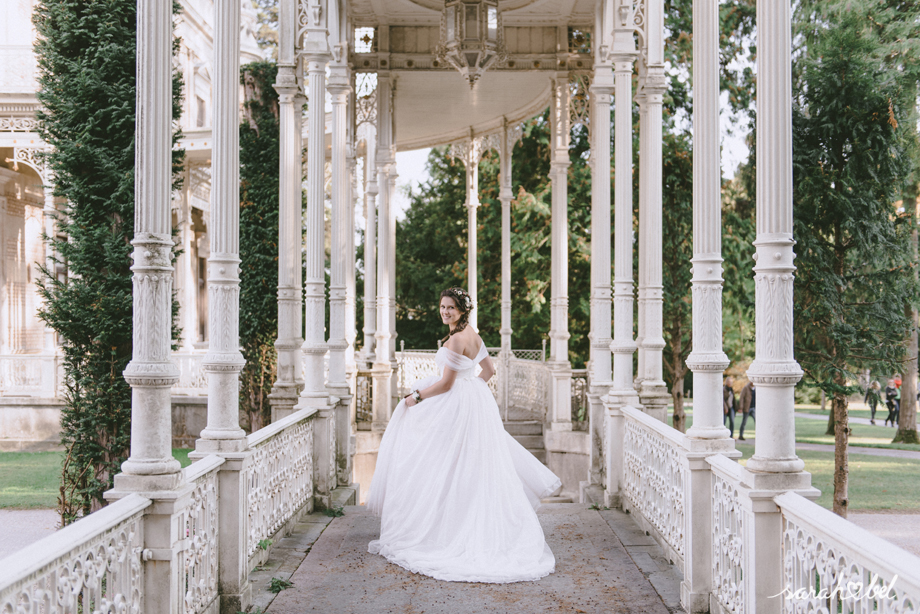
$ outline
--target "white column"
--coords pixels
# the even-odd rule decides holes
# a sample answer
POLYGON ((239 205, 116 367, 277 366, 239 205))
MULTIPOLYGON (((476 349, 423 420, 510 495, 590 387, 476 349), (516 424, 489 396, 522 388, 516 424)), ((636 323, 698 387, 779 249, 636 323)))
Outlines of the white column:
POLYGON ((208 423, 196 445, 197 452, 235 451, 247 448, 245 433, 239 426, 239 373, 244 363, 239 347, 239 64, 239 38, 240 4, 231 0, 219 0, 215 6, 215 46, 213 115, 212 220, 209 236, 211 249, 208 261, 209 334, 209 348, 202 364, 208 378, 208 423))
MULTIPOLYGON (((357 198, 357 176, 355 96, 348 96, 348 106, 346 124, 346 173, 347 177, 345 229, 346 246, 345 307, 346 369, 350 386, 354 384, 354 376, 357 368, 355 356, 356 328, 356 281, 355 206, 357 198)), ((350 78, 350 91, 354 93, 354 74, 350 78)))
POLYGON ((333 396, 340 397, 349 395, 346 371, 346 353, 348 346, 346 335, 346 272, 348 257, 346 252, 349 208, 348 195, 349 191, 346 161, 346 125, 347 101, 350 88, 345 67, 336 65, 331 69, 328 87, 332 101, 332 146, 331 161, 332 181, 331 185, 332 207, 329 308, 330 312, 329 320, 330 324, 328 347, 330 353, 328 390, 333 396))
POLYGON ((378 186, 377 182, 376 147, 376 140, 374 131, 370 131, 365 140, 365 160, 364 167, 365 205, 364 288, 364 358, 366 365, 375 363, 376 337, 375 339, 377 313, 376 306, 377 296, 376 269, 377 265, 376 252, 377 214, 376 214, 378 186))
POLYGON ((377 89, 377 185, 379 190, 377 216, 377 323, 375 335, 376 345, 375 350, 373 404, 372 430, 384 430, 392 410, 392 381, 394 370, 391 362, 392 350, 390 307, 390 276, 396 273, 389 267, 391 246, 389 226, 391 222, 389 177, 394 161, 391 147, 393 132, 390 106, 392 91, 389 73, 378 72, 377 89))
POLYGON ((552 430, 557 431, 571 431, 571 367, 568 357, 568 251, 567 190, 567 172, 569 165, 569 77, 567 72, 558 72, 555 77, 550 109, 551 138, 550 151, 551 158, 550 169, 552 187, 551 220, 552 235, 551 246, 551 329, 549 334, 551 346, 549 366, 552 372, 551 408, 552 414, 552 430))
POLYGON ((758 429, 754 455, 746 465, 750 471, 781 473, 802 471, 805 465, 795 454, 794 387, 803 374, 794 358, 792 325, 794 264, 792 228, 793 210, 792 201, 791 40, 790 6, 786 2, 757 4, 758 41, 757 154, 757 178, 755 280, 755 314, 756 336, 755 360, 748 369, 748 377, 757 385, 758 429))
POLYGON ((513 199, 512 178, 512 155, 514 146, 521 136, 523 130, 519 124, 509 128, 506 121, 500 139, 500 148, 499 199, 501 203, 502 214, 501 257, 502 262, 501 285, 501 352, 499 357, 501 373, 500 386, 500 399, 505 421, 507 420, 510 407, 510 363, 512 356, 511 283, 512 274, 510 237, 511 233, 511 203, 513 199))
POLYGON ((171 400, 170 389, 178 380, 179 371, 170 359, 172 282, 170 200, 171 196, 172 22, 171 4, 150 0, 139 0, 137 14, 137 108, 135 156, 135 227, 133 261, 133 355, 123 375, 132 388, 131 456, 122 464, 122 473, 115 476, 115 489, 124 492, 145 492, 171 490, 179 486, 182 480, 180 465, 172 456, 171 400))
POLYGON ((729 361, 722 348, 722 293, 721 216, 720 194, 721 184, 719 128, 719 24, 718 3, 711 0, 695 0, 693 4, 693 96, 693 210, 692 315, 693 348, 686 362, 693 372, 694 412, 693 424, 687 433, 690 438, 713 439, 728 438, 731 434, 723 424, 722 395, 722 374, 729 361))
POLYGON ((639 308, 641 333, 639 371, 640 399, 645 411, 659 420, 666 421, 668 404, 670 400, 663 377, 662 353, 665 346, 663 331, 662 236, 662 97, 667 88, 662 66, 649 66, 646 71, 638 101, 640 106, 640 209, 639 308))
MULTIPOLYGON (((633 336, 634 286, 633 282, 632 169, 632 85, 633 64, 637 55, 633 49, 615 50, 613 55, 615 90, 615 191, 614 244, 615 248, 614 271, 614 339, 610 347, 613 354, 613 382, 610 394, 619 397, 622 403, 638 402, 633 385, 633 356, 636 346, 633 336)), ((628 46, 632 47, 632 36, 630 32, 624 38, 628 37, 628 46)))
POLYGON ((465 162, 466 170, 466 204, 468 215, 468 252, 467 256, 468 272, 467 289, 472 300, 473 308, 469 318, 469 324, 473 329, 478 331, 478 291, 477 212, 480 205, 479 196, 479 176, 478 167, 480 148, 476 139, 472 139, 468 154, 468 158, 465 162))
MULTIPOLYGON (((589 480, 592 484, 602 484, 605 471, 603 442, 605 438, 605 412, 602 400, 612 386, 611 327, 611 190, 610 173, 611 161, 610 138, 611 129, 610 118, 611 97, 614 91, 614 80, 612 66, 609 59, 597 52, 591 91, 594 106, 591 125, 593 163, 592 168, 592 217, 591 236, 592 278, 591 301, 591 373, 589 394, 589 419, 591 438, 591 462, 589 480)), ((598 18, 598 26, 603 22, 598 18)))
POLYGON ((388 311, 390 336, 391 340, 389 348, 391 365, 395 371, 397 367, 396 353, 398 334, 396 327, 396 211, 395 204, 396 188, 398 176, 395 158, 395 146, 391 146, 391 156, 392 162, 387 173, 388 209, 389 218, 388 225, 388 238, 387 265, 392 273, 388 276, 389 290, 388 296, 389 298, 388 311))
POLYGON ((179 234, 183 252, 177 260, 183 287, 178 290, 182 298, 180 314, 182 331, 181 347, 183 351, 190 352, 194 350, 194 344, 198 339, 198 288, 197 259, 193 253, 193 245, 195 241, 195 234, 193 224, 193 209, 191 203, 191 198, 193 191, 191 166, 185 166, 185 180, 183 186, 183 207, 179 234))
POLYGON ((324 223, 324 174, 325 158, 324 153, 325 117, 324 106, 326 86, 325 81, 326 54, 315 53, 307 56, 309 80, 308 107, 308 124, 307 205, 305 263, 305 325, 303 350, 304 358, 304 386, 298 407, 325 407, 328 400, 324 379, 324 357, 327 350, 324 331, 325 310, 324 247, 325 228, 324 223))
POLYGON ((273 422, 291 414, 303 384, 303 373, 301 348, 304 342, 302 334, 302 262, 301 258, 302 206, 302 140, 301 136, 303 96, 299 94, 294 65, 280 65, 275 88, 279 95, 280 144, 279 183, 278 306, 278 335, 275 345, 277 353, 277 375, 270 396, 273 422))

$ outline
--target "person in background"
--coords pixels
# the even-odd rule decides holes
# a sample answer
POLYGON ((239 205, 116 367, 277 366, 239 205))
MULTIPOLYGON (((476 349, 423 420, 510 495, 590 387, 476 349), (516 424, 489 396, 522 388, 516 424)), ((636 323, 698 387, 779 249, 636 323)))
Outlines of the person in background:
POLYGON ((894 379, 889 379, 885 391, 886 406, 887 406, 889 412, 884 423, 887 427, 890 420, 893 427, 894 425, 894 419, 896 408, 897 399, 899 391, 894 382, 894 379))
POLYGON ((890 426, 895 427, 899 422, 900 409, 901 393, 901 388, 898 386, 896 389, 895 406, 894 417, 890 426))
POLYGON ((877 406, 881 401, 881 391, 879 382, 876 380, 871 382, 866 392, 864 401, 868 404, 871 413, 870 422, 873 426, 875 423, 875 417, 877 406))
POLYGON ((753 382, 749 381, 747 385, 741 391, 739 405, 743 416, 739 430, 739 441, 745 440, 743 435, 745 426, 749 416, 756 424, 755 408, 756 410, 756 390, 753 382))
POLYGON ((723 388, 723 425, 727 419, 730 432, 730 436, 734 437, 735 398, 733 387, 733 378, 729 376, 725 378, 723 388))
POLYGON ((896 388, 900 389, 902 384, 902 379, 900 374, 896 373, 893 378, 894 384, 896 388))

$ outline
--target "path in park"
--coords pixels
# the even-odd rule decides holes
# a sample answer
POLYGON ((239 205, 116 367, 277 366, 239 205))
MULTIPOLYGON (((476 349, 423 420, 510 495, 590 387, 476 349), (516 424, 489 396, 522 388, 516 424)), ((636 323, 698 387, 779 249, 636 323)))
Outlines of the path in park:
POLYGON ((680 612, 679 601, 680 572, 670 565, 655 542, 636 526, 628 514, 615 510, 591 510, 587 504, 555 503, 543 505, 538 512, 545 536, 556 558, 556 571, 539 581, 501 584, 446 582, 410 572, 366 551, 368 542, 379 537, 380 520, 361 506, 345 506, 345 515, 332 521, 312 547, 301 543, 298 550, 311 549, 294 571, 283 551, 294 552, 303 533, 296 531, 274 548, 264 576, 289 577, 294 586, 275 596, 265 590, 265 582, 253 583, 254 607, 267 607, 267 614, 298 614, 309 612, 364 614, 406 613, 411 614, 432 614, 516 612, 632 614, 664 614, 680 612), (278 569, 272 571, 273 559, 278 559, 278 569))
MULTIPOLYGON (((795 412, 794 416, 798 418, 821 420, 827 422, 829 417, 826 415, 813 414, 800 412, 795 412)), ((853 424, 872 425, 870 419, 852 416, 848 416, 848 422, 853 424)), ((887 408, 884 408, 875 415, 880 416, 876 418, 877 426, 884 426, 885 415, 887 417, 887 408)), ((892 427, 892 434, 896 430, 892 427)), ((918 424, 918 430, 920 430, 920 424, 918 424)))
POLYGON ((1 559, 22 549, 44 537, 55 532, 60 524, 60 517, 57 510, 50 509, 28 510, 12 510, 0 509, 0 559, 1 559))

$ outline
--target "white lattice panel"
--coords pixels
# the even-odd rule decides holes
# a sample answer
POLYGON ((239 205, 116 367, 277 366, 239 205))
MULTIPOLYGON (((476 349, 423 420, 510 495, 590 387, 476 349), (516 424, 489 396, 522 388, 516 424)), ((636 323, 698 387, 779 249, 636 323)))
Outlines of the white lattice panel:
POLYGON ((742 505, 738 486, 713 471, 712 476, 712 556, 713 594, 726 612, 733 614, 747 614, 749 605, 747 597, 748 587, 745 581, 745 562, 746 549, 753 546, 750 539, 752 524, 752 519, 742 505))
POLYGON ((180 586, 185 589, 179 611, 188 614, 197 614, 205 611, 218 595, 218 464, 212 469, 194 480, 194 488, 189 506, 183 512, 183 523, 187 548, 181 555, 182 567, 179 571, 181 579, 180 586))

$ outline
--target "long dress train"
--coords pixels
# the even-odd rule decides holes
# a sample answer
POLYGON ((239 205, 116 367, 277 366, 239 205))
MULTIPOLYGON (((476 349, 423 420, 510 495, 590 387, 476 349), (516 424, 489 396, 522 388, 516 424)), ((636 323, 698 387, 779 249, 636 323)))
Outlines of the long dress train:
MULTIPOLYGON (((435 358, 441 374, 446 367, 457 371, 456 381, 448 392, 425 399, 409 409, 402 400, 393 413, 380 444, 375 472, 368 492, 367 509, 381 517, 381 538, 370 542, 367 550, 409 570, 447 581, 504 583, 539 579, 555 571, 555 558, 545 540, 536 512, 541 500, 561 488, 561 480, 504 430, 496 402, 487 384, 475 375, 475 366, 488 355, 483 344, 474 360, 442 346, 435 358)), ((413 388, 421 390, 441 378, 434 376, 416 382, 413 388)))

